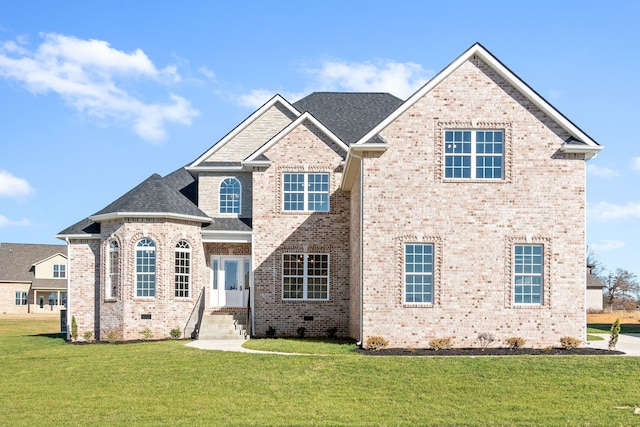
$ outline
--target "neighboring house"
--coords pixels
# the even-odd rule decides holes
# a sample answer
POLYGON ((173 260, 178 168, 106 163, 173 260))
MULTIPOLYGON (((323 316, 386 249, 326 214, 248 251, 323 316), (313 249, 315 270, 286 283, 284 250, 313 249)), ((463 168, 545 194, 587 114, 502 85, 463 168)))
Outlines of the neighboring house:
POLYGON ((67 245, 0 243, 0 313, 46 313, 57 312, 66 307, 67 297, 67 245))
POLYGON ((601 280, 597 276, 593 274, 593 270, 594 266, 588 263, 587 268, 587 273, 586 284, 587 288, 586 295, 586 306, 587 310, 595 311, 599 311, 603 310, 604 306, 603 301, 603 290, 604 286, 601 280))
POLYGON ((557 344, 563 335, 585 339, 585 162, 602 148, 480 45, 476 43, 405 101, 384 93, 314 93, 294 103, 276 95, 192 163, 164 177, 155 174, 106 207, 57 235, 68 241, 70 266, 69 311, 76 319, 79 331, 91 331, 101 340, 114 330, 123 339, 137 339, 146 327, 158 338, 177 326, 188 334, 195 330, 193 313, 229 312, 249 316, 253 335, 265 336, 270 329, 279 335, 294 335, 303 326, 307 335, 326 335, 330 329, 363 342, 374 335, 386 338, 391 346, 426 347, 432 338, 453 337, 455 346, 473 346, 479 333, 492 333, 497 340, 522 336, 531 347, 557 344))

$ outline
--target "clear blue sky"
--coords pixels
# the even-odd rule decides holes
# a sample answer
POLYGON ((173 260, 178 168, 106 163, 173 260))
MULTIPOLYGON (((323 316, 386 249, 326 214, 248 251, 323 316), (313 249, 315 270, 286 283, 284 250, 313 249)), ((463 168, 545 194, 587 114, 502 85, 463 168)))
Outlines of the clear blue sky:
POLYGON ((337 1, 298 2, 278 1, 209 2, 147 1, 0 1, 0 242, 63 243, 52 236, 70 225, 100 209, 155 172, 165 175, 199 156, 273 94, 280 93, 292 101, 314 90, 387 91, 404 98, 475 42, 480 42, 507 66, 606 149, 588 165, 588 243, 607 269, 624 268, 640 275, 640 145, 632 126, 640 120, 640 54, 640 2, 558 1, 513 2, 337 1))

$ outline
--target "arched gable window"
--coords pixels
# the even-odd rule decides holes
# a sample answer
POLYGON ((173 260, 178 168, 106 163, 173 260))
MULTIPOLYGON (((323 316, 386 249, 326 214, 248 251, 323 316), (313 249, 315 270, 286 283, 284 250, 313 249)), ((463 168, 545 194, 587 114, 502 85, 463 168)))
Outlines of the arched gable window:
POLYGON ((175 298, 190 298, 191 276, 191 248, 188 242, 182 240, 177 243, 175 250, 175 298))
POLYGON ((226 178, 220 183, 219 202, 219 213, 241 214, 241 186, 239 180, 235 178, 226 178))
POLYGON ((118 294, 119 276, 119 246, 117 240, 112 240, 108 243, 107 266, 107 276, 106 293, 105 297, 110 299, 117 298, 118 294))
POLYGON ((136 248, 136 297, 155 297, 156 273, 156 259, 155 244, 153 240, 146 238, 144 238, 137 243, 136 248))

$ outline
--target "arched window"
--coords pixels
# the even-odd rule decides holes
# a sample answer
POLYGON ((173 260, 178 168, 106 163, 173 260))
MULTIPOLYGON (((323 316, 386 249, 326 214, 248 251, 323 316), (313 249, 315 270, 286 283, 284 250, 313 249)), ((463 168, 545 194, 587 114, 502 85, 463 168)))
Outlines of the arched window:
POLYGON ((155 244, 153 240, 146 238, 144 238, 137 243, 136 248, 136 297, 155 297, 156 267, 156 261, 155 244))
POLYGON ((105 297, 110 299, 117 298, 118 294, 119 276, 119 246, 117 240, 111 240, 108 245, 107 266, 107 276, 106 293, 105 297))
POLYGON ((191 249, 189 243, 181 239, 177 244, 175 248, 175 297, 180 298, 190 298, 190 288, 191 280, 190 282, 191 249))
POLYGON ((240 214, 241 210, 241 186, 239 181, 234 178, 226 178, 220 183, 219 202, 219 207, 220 213, 240 214))

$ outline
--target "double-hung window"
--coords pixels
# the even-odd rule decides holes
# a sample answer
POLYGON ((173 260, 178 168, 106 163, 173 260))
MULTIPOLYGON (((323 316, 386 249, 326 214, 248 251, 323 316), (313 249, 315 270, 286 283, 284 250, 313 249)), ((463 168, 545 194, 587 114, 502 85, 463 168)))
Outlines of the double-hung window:
POLYGON ((27 305, 27 292, 21 291, 16 291, 15 294, 15 305, 27 305))
POLYGON ((175 297, 180 298, 190 298, 190 283, 191 276, 190 272, 191 256, 191 249, 189 243, 181 239, 176 246, 175 251, 175 297))
POLYGON ((137 243, 136 250, 136 297, 155 297, 156 273, 156 259, 155 244, 153 240, 146 238, 144 238, 137 243))
POLYGON ((329 254, 318 254, 290 253, 288 254, 283 254, 283 299, 294 300, 328 300, 329 296, 329 254))
POLYGON ((514 246, 514 303, 517 304, 542 305, 543 268, 543 260, 544 246, 539 244, 519 244, 514 246))
POLYGON ((422 243, 410 243, 405 245, 404 270, 404 299, 405 303, 414 304, 432 304, 434 300, 433 295, 434 245, 422 243))
POLYGON ((110 240, 108 247, 107 269, 108 273, 107 275, 106 298, 110 299, 117 298, 120 273, 119 275, 119 246, 117 240, 110 240))
POLYGON ((298 211, 329 212, 329 173, 283 173, 283 211, 298 211))
POLYGON ((53 267, 53 277, 56 278, 65 278, 66 276, 66 269, 64 264, 55 264, 53 267))
POLYGON ((504 179, 504 130, 445 130, 444 135, 445 151, 445 178, 450 179, 504 179))

